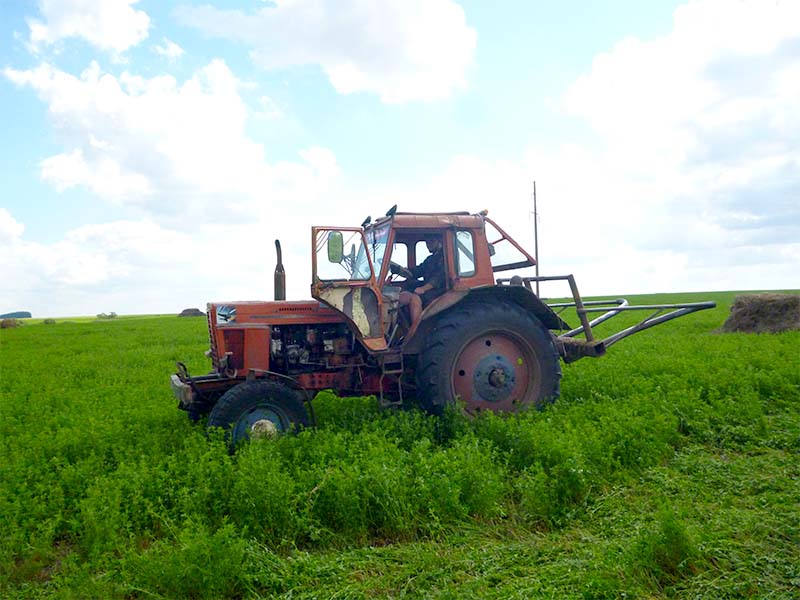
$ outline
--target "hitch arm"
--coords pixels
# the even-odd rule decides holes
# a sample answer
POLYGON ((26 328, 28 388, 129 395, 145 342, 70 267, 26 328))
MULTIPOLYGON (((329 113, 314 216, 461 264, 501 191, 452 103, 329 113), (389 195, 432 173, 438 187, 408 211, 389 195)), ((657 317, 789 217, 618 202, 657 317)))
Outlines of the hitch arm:
POLYGON ((712 301, 705 302, 664 305, 652 305, 630 306, 620 307, 618 311, 631 310, 653 310, 654 312, 637 324, 622 330, 604 339, 605 346, 607 347, 631 335, 674 319, 686 315, 702 310, 710 309, 716 307, 716 303, 712 301), (661 314, 668 310, 669 312, 661 314))

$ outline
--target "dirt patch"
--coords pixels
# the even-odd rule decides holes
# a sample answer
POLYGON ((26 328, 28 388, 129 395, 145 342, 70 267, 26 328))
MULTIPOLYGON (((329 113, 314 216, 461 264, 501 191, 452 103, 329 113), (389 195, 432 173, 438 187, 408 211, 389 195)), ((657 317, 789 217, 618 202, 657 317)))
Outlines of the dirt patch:
POLYGON ((182 317, 198 317, 202 316, 202 317, 206 316, 204 312, 196 308, 186 308, 177 316, 182 317))
POLYGON ((718 331, 725 333, 738 332, 761 333, 776 333, 792 330, 800 330, 800 295, 771 293, 741 295, 736 297, 733 304, 728 318, 718 331))

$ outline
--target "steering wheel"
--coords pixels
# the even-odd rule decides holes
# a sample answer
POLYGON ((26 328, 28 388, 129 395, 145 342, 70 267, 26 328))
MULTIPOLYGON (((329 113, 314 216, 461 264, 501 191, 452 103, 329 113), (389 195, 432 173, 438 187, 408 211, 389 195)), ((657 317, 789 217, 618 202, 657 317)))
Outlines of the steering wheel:
POLYGON ((390 262, 389 265, 390 272, 394 275, 398 275, 408 280, 416 279, 412 272, 408 269, 394 262, 390 262))

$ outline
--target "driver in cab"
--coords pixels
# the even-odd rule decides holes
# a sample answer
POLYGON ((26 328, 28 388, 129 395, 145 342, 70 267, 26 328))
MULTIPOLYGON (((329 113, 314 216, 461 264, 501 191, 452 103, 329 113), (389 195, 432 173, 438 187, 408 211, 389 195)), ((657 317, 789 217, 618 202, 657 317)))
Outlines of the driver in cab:
POLYGON ((408 306, 412 325, 418 321, 424 306, 426 306, 433 300, 445 292, 445 275, 443 246, 440 237, 430 237, 425 240, 427 248, 431 254, 420 264, 408 269, 415 279, 407 281, 407 286, 416 285, 412 291, 402 291, 399 297, 399 306, 408 306))

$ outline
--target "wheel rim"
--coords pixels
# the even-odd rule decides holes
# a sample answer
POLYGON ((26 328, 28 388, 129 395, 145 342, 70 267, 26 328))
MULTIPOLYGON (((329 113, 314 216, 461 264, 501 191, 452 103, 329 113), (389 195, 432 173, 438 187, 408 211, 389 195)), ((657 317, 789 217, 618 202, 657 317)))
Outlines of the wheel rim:
POLYGON ((458 354, 454 362, 451 377, 452 388, 455 396, 465 403, 465 409, 471 413, 486 409, 496 411, 513 411, 525 404, 537 401, 541 378, 540 368, 534 350, 528 342, 508 331, 490 331, 477 336, 466 343, 458 354))
POLYGON ((232 432, 233 440, 268 438, 287 431, 291 424, 285 412, 276 406, 268 405, 261 405, 253 408, 240 416, 234 425, 232 432))

